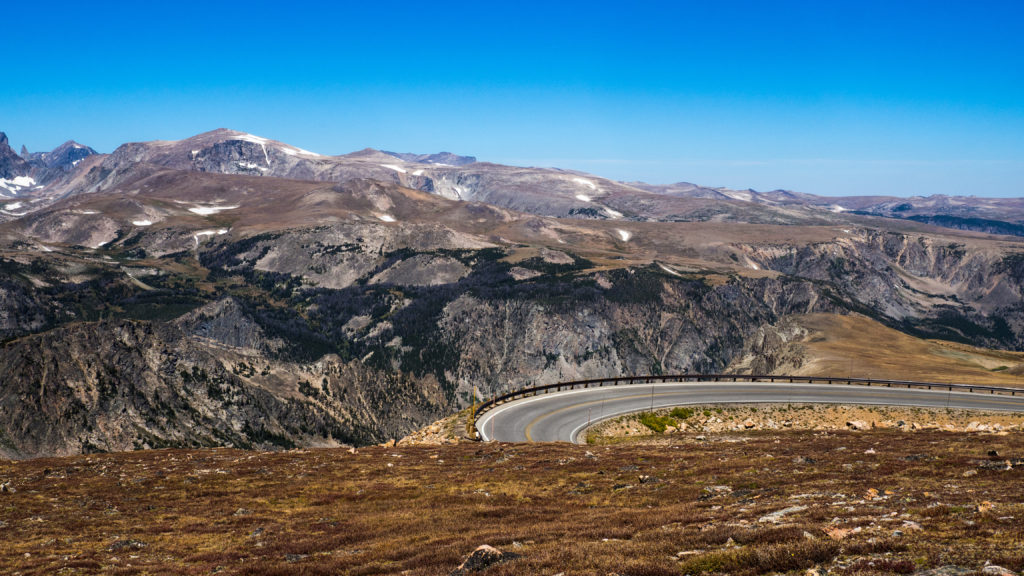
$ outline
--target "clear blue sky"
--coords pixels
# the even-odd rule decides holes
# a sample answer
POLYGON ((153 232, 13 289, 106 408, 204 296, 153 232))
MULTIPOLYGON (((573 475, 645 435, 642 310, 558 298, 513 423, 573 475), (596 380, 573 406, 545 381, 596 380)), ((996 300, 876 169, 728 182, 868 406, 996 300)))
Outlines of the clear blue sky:
POLYGON ((220 126, 242 130, 326 154, 341 154, 366 147, 415 152, 450 151, 502 163, 573 168, 617 179, 664 183, 684 180, 707 185, 764 190, 782 188, 821 194, 964 194, 1024 197, 1024 2, 865 1, 749 2, 709 0, 689 2, 439 2, 302 2, 6 3, 3 9, 5 60, 0 90, 0 125, 16 148, 49 149, 72 137, 107 153, 125 141, 182 138, 220 126))

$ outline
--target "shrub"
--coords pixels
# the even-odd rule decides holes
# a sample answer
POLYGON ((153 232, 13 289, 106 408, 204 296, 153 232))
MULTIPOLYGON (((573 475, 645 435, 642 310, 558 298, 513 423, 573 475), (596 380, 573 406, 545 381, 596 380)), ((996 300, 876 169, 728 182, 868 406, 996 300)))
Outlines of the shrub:
POLYGON ((675 426, 677 422, 668 416, 659 416, 653 413, 647 412, 639 414, 639 422, 656 433, 663 433, 668 426, 675 426))
POLYGON ((691 418, 695 413, 693 409, 689 407, 677 407, 673 408, 669 415, 673 418, 680 420, 685 420, 691 418))

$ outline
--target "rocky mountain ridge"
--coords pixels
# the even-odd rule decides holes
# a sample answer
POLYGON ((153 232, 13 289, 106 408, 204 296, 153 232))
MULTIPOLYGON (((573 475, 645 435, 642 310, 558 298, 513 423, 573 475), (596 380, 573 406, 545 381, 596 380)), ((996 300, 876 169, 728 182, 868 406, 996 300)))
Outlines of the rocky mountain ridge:
MULTIPOLYGON (((40 208, 60 197, 109 189, 137 164, 144 163, 175 169, 340 183, 365 178, 389 182, 454 199, 477 201, 544 216, 633 221, 727 221, 801 225, 830 223, 860 223, 865 216, 918 222, 957 229, 1018 236, 1024 235, 1024 200, 936 196, 900 198, 875 196, 825 197, 783 190, 764 192, 705 187, 684 182, 668 185, 652 185, 640 182, 623 183, 580 172, 550 168, 524 168, 477 162, 475 158, 448 153, 420 154, 386 152, 370 149, 339 156, 325 156, 276 141, 229 129, 219 129, 177 141, 156 141, 124 144, 97 164, 87 162, 75 176, 56 179, 53 171, 35 179, 49 186, 37 193, 40 208)), ((40 157, 57 158, 62 147, 65 152, 91 150, 71 142, 50 153, 29 155, 37 164, 40 157)), ((83 158, 76 152, 72 168, 83 158)))
POLYGON ((45 189, 63 191, 0 226, 0 372, 11 375, 0 388, 0 451, 15 457, 161 446, 227 445, 268 447, 373 443, 399 437, 483 397, 525 385, 620 374, 719 371, 749 351, 760 330, 793 313, 862 314, 907 332, 1009 349, 1024 349, 1024 246, 1011 238, 935 228, 917 222, 773 207, 733 198, 674 197, 570 172, 497 166, 483 162, 450 167, 411 162, 371 149, 331 158, 246 134, 220 130, 182 141, 127 144, 110 155, 87 155, 45 189), (690 221, 659 221, 657 211, 686 205, 690 221), (568 212, 583 204, 605 216, 568 212))

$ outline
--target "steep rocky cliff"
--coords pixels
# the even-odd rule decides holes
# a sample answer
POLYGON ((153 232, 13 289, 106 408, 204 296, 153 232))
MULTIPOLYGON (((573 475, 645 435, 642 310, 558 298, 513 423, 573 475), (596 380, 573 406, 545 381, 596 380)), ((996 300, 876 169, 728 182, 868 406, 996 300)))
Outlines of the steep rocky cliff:
POLYGON ((224 444, 259 447, 379 442, 399 436, 469 404, 474 390, 483 397, 525 385, 594 376, 719 371, 748 356, 747 370, 802 369, 799 333, 778 329, 777 322, 791 314, 855 312, 908 333, 1010 349, 1024 349, 1024 248, 1016 241, 902 223, 893 230, 873 220, 823 219, 810 213, 782 211, 716 191, 680 199, 674 192, 631 194, 628 187, 565 172, 468 163, 461 167, 415 164, 372 150, 341 157, 325 157, 241 133, 218 131, 183 141, 124 145, 112 156, 87 155, 61 182, 78 191, 0 226, 0 431, 4 454, 22 456, 153 446, 224 444), (557 219, 535 213, 543 203, 561 213, 581 206, 595 212, 557 219), (660 219, 682 206, 691 222, 643 221, 660 219), (454 188, 419 191, 451 175, 454 188), (499 204, 454 199, 465 184, 467 195, 499 204), (815 221, 809 226, 775 225, 779 221, 815 221))

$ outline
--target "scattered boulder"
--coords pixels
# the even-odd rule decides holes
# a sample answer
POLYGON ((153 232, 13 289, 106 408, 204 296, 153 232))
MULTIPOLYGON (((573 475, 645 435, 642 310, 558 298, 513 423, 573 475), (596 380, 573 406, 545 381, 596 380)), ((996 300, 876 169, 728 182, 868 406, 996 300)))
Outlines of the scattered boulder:
POLYGON ((862 531, 862 527, 848 528, 841 528, 837 526, 824 528, 824 532, 833 540, 840 541, 852 534, 858 533, 862 531))
POLYGON ((982 568, 981 572, 986 575, 993 576, 1017 576, 1015 572, 997 565, 986 563, 986 565, 982 568))
POLYGON ((846 421, 846 426, 852 430, 861 431, 870 429, 870 425, 866 422, 862 420, 852 420, 847 422, 846 421))
POLYGON ((744 428, 748 430, 753 429, 756 425, 754 421, 750 419, 747 419, 743 424, 744 428))
POLYGON ((927 570, 914 572, 914 576, 965 576, 976 571, 969 569, 953 565, 947 565, 927 570))
POLYGON ((802 511, 807 509, 807 506, 792 506, 769 514, 761 517, 758 520, 759 523, 777 523, 781 521, 782 517, 786 516, 786 515, 802 511))
POLYGON ((146 547, 148 543, 133 539, 128 539, 126 540, 120 540, 116 541, 108 547, 108 552, 116 552, 128 550, 139 550, 146 547))
POLYGON ((702 550, 688 550, 686 551, 681 551, 676 554, 676 557, 681 559, 690 556, 694 556, 702 554, 702 550))
POLYGON ((903 520, 903 527, 910 530, 915 531, 921 531, 923 530, 922 526, 918 523, 910 520, 903 520))
POLYGON ((0 493, 8 494, 17 492, 10 482, 5 482, 0 485, 0 493))
POLYGON ((480 546, 471 553, 463 562, 460 566, 450 573, 449 576, 463 576, 474 572, 478 572, 496 564, 516 559, 521 555, 509 552, 503 552, 491 546, 485 544, 480 546))

